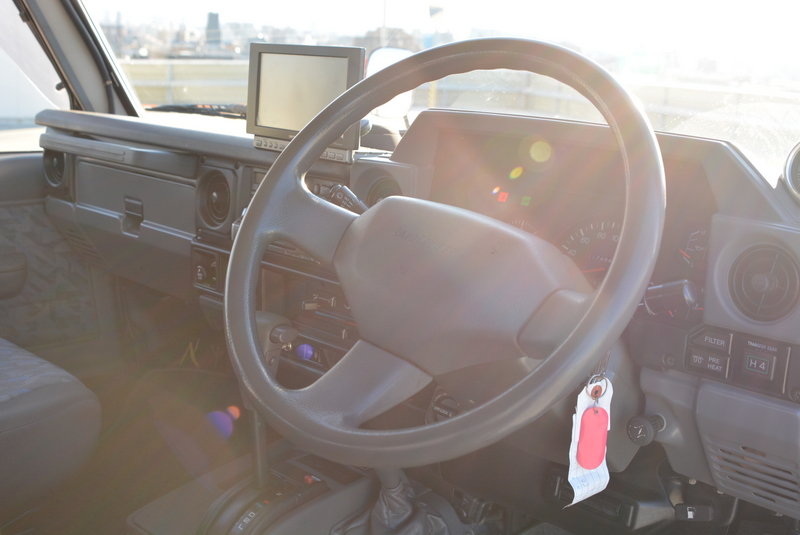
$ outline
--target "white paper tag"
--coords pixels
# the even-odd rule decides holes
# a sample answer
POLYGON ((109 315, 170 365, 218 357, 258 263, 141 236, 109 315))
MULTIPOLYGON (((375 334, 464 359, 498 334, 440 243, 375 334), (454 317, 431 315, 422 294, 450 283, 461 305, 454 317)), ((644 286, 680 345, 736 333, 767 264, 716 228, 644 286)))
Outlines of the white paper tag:
MULTIPOLYGON (((593 385, 589 387, 582 389, 577 400, 576 412, 573 416, 572 440, 570 446, 569 456, 570 462, 568 479, 574 491, 574 500, 568 505, 573 505, 587 498, 604 490, 609 482, 609 474, 606 462, 605 453, 599 467, 589 470, 581 467, 577 460, 578 445, 581 426, 581 420, 585 411, 595 405, 595 401, 590 396, 588 392, 593 385)), ((597 405, 608 413, 608 427, 610 431, 610 407, 613 390, 610 380, 606 378, 597 383, 605 388, 605 392, 599 397, 597 405)))

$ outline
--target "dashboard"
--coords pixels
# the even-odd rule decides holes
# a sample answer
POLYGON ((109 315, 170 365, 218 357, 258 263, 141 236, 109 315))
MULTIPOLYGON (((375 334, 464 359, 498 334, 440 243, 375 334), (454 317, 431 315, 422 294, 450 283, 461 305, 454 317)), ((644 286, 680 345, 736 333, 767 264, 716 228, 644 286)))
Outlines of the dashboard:
MULTIPOLYGON (((715 487, 721 491, 793 517, 800 517, 800 356, 800 306, 800 208, 782 187, 773 190, 734 147, 722 142, 659 133, 667 185, 667 214, 658 260, 651 282, 655 288, 694 287, 697 299, 689 305, 678 298, 656 311, 641 305, 619 346, 620 378, 629 377, 619 395, 631 393, 619 409, 624 416, 611 431, 625 453, 611 470, 623 472, 636 452, 625 426, 633 415, 659 415, 665 424, 655 437, 675 472, 715 487)), ((49 128, 42 138, 48 187, 47 209, 51 218, 89 262, 163 292, 198 302, 212 326, 222 329, 222 302, 227 262, 237 221, 277 155, 253 147, 252 138, 152 125, 140 120, 77 112, 44 111, 36 119, 49 128)), ((359 153, 352 164, 320 160, 305 178, 309 190, 325 198, 335 185, 346 184, 369 206, 392 194, 428 199, 474 211, 520 228, 554 244, 575 261, 592 285, 599 285, 613 257, 625 212, 624 174, 613 137, 604 126, 552 120, 431 109, 418 117, 393 153, 359 153)), ((283 352, 278 378, 289 388, 305 387, 337 362, 360 337, 334 273, 288 242, 275 242, 265 252, 257 295, 257 309, 285 315, 301 333, 283 352)), ((402 425, 413 425, 457 414, 459 404, 435 385, 409 400, 410 413, 402 425)), ((555 461, 562 459, 529 441, 529 453, 555 461)))
MULTIPOLYGON (((590 148, 577 145, 572 141, 551 140, 535 135, 528 136, 443 130, 439 134, 430 199, 481 213, 523 229, 556 245, 566 255, 571 257, 594 286, 601 282, 614 254, 624 216, 625 196, 622 164, 616 151, 599 147, 590 148)), ((711 220, 717 209, 712 193, 700 167, 672 159, 665 162, 670 181, 664 250, 652 283, 657 284, 689 278, 702 288, 711 220)))

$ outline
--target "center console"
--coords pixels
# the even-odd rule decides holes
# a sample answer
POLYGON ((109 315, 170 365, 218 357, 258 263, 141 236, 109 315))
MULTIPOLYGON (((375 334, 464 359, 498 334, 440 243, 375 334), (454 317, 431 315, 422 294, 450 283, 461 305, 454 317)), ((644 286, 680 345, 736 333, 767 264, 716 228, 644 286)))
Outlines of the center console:
POLYGON ((131 533, 153 535, 243 535, 259 533, 289 513, 305 507, 309 509, 318 508, 331 526, 365 506, 374 495, 376 484, 375 477, 355 468, 344 466, 291 447, 285 440, 270 447, 270 476, 266 485, 258 489, 252 477, 253 469, 249 457, 240 459, 183 486, 137 511, 128 518, 128 527, 131 533))

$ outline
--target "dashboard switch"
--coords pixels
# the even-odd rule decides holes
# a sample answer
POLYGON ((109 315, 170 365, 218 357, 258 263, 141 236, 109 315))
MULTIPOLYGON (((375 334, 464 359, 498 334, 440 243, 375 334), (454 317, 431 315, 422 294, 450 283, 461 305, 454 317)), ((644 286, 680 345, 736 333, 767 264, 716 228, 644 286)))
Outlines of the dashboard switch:
POLYGON ((709 522, 714 519, 714 510, 713 505, 699 504, 679 504, 675 506, 675 518, 680 521, 709 522))
POLYGON ((748 375, 771 381, 774 377, 775 364, 777 356, 766 354, 747 351, 744 356, 743 371, 748 375))
POLYGON ((329 189, 329 200, 333 203, 357 214, 363 214, 368 208, 348 187, 340 184, 338 184, 329 189))
POLYGON ((730 355, 732 334, 728 332, 719 331, 711 329, 707 329, 690 339, 692 344, 700 346, 729 354, 730 355))
POLYGON ((459 414, 460 410, 459 406, 456 400, 451 397, 444 389, 438 387, 434 393, 429 406, 425 419, 428 424, 451 419, 459 414))
POLYGON ((702 373, 708 375, 719 378, 726 378, 728 374, 729 361, 729 357, 694 349, 690 349, 688 354, 686 363, 688 368, 702 373))
POLYGON ((321 307, 320 306, 318 301, 314 300, 310 300, 306 301, 303 301, 301 305, 302 310, 307 311, 312 311, 316 310, 321 307))

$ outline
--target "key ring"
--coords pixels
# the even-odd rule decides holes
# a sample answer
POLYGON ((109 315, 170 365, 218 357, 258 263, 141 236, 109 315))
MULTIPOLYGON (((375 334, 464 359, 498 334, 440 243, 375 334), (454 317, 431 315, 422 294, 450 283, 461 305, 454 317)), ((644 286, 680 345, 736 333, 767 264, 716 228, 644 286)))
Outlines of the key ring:
POLYGON ((605 394, 608 388, 608 379, 602 374, 596 374, 591 377, 587 383, 586 388, 586 394, 597 402, 597 400, 605 394), (589 387, 594 384, 599 384, 600 380, 602 380, 604 384, 603 383, 602 392, 597 396, 592 396, 592 391, 589 390, 589 387))

